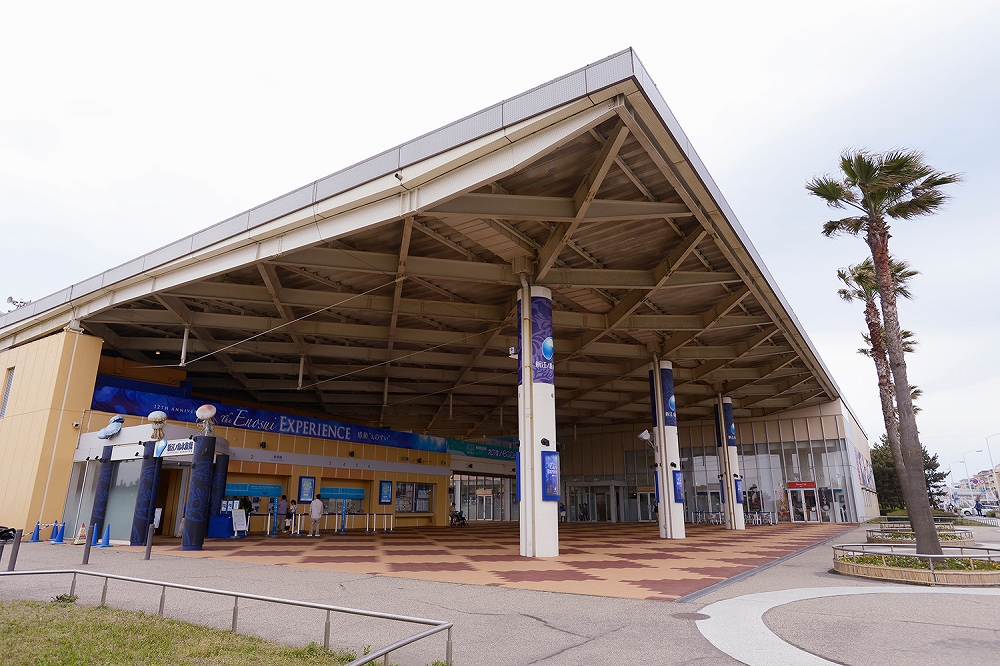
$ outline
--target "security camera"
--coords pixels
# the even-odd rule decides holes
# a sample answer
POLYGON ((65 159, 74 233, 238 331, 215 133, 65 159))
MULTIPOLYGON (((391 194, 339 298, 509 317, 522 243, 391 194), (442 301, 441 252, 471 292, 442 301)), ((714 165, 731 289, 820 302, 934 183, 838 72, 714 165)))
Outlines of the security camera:
POLYGON ((81 424, 77 421, 74 421, 72 424, 73 428, 79 428, 81 424))
POLYGON ((394 174, 394 175, 397 180, 402 181, 402 174, 399 172, 398 172, 394 174))
POLYGON ((542 438, 541 441, 541 445, 547 447, 551 444, 547 438, 542 438))

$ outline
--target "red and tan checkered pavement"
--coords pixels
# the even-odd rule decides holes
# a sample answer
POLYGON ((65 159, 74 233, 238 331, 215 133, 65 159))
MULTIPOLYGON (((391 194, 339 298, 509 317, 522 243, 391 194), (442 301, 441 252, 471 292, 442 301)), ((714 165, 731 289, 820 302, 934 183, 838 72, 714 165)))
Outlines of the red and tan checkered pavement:
POLYGON ((673 600, 852 529, 855 525, 843 524, 758 526, 735 532, 716 526, 688 525, 685 540, 660 540, 654 523, 589 524, 567 523, 560 524, 560 555, 556 558, 524 558, 519 555, 518 523, 474 523, 467 527, 408 528, 389 533, 349 532, 345 535, 257 537, 206 541, 203 551, 182 551, 178 539, 160 539, 154 547, 155 553, 460 583, 627 598, 673 600))

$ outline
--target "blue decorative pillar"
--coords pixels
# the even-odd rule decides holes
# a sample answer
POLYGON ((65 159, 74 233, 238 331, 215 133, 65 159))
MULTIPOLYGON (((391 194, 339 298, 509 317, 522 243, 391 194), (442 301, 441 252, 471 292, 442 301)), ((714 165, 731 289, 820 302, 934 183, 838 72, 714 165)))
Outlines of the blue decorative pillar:
POLYGON ((143 444, 143 460, 140 472, 132 527, 130 539, 130 545, 137 546, 145 545, 146 536, 154 514, 158 486, 159 472, 162 465, 162 458, 154 458, 155 441, 148 441, 143 444))
POLYGON ((96 492, 92 511, 91 522, 93 529, 93 534, 99 538, 103 531, 113 474, 113 463, 111 459, 113 446, 108 445, 103 447, 96 487, 96 492))
POLYGON ((212 491, 213 466, 216 438, 210 435, 205 435, 194 437, 195 446, 184 517, 184 525, 182 537, 182 550, 202 550, 209 516, 212 491))
POLYGON ((221 506, 225 493, 230 456, 226 454, 218 454, 215 458, 212 481, 209 517, 213 517, 217 515, 221 512, 221 506))

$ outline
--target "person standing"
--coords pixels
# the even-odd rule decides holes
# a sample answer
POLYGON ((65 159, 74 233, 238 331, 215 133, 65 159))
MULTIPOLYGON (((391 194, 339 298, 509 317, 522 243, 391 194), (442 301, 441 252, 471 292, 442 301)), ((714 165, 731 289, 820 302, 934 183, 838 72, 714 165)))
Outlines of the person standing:
POLYGON ((279 531, 283 533, 285 532, 284 525, 284 521, 286 518, 288 512, 289 506, 286 495, 282 495, 276 507, 277 519, 282 521, 281 529, 279 531))
POLYGON ((297 509, 297 500, 291 500, 287 516, 287 521, 286 526, 293 534, 295 531, 295 524, 297 509))
POLYGON ((309 505, 309 513, 310 521, 309 536, 320 537, 320 519, 322 518, 324 511, 324 505, 322 501, 319 497, 315 497, 309 505))

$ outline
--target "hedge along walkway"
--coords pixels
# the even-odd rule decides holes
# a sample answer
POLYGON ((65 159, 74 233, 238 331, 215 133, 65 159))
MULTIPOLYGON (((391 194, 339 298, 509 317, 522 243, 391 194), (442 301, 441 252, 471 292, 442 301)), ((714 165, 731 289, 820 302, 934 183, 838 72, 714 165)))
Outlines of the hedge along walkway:
POLYGON ((556 558, 524 558, 519 555, 519 523, 472 523, 469 527, 435 527, 398 529, 393 533, 348 532, 344 535, 325 535, 321 538, 283 536, 275 538, 252 536, 245 539, 207 540, 203 551, 182 551, 178 539, 160 539, 154 542, 154 553, 439 581, 624 598, 673 600, 853 529, 855 524, 781 524, 774 526, 755 526, 743 531, 727 530, 720 526, 686 525, 688 538, 681 540, 660 540, 655 523, 623 523, 614 524, 560 523, 560 556, 556 558))

